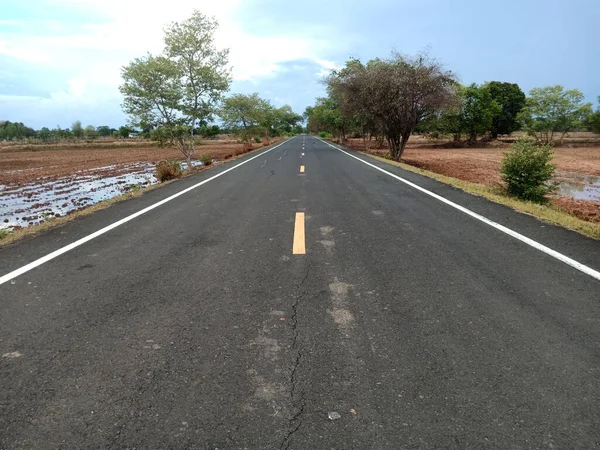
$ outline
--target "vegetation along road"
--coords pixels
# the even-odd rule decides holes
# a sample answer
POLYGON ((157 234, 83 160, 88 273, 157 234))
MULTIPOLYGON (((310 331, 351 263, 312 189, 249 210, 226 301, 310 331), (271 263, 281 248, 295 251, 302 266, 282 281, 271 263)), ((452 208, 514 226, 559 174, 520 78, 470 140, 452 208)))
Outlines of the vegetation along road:
POLYGON ((304 134, 154 190, 0 250, 0 448, 292 448, 296 449, 355 448, 596 448, 600 439, 599 327, 600 309, 600 242, 316 138, 304 134))

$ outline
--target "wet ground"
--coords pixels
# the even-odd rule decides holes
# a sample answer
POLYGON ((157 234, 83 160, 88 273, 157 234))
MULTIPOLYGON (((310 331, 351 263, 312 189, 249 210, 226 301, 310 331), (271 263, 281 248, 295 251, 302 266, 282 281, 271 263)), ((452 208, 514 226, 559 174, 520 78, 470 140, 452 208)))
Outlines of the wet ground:
MULTIPOLYGON (((152 163, 132 163, 102 167, 78 172, 73 176, 58 178, 49 177, 38 179, 35 183, 6 185, 0 185, 0 229, 11 229, 33 225, 59 217, 108 199, 158 183, 154 173, 155 167, 152 163)), ((201 165, 199 161, 194 161, 193 166, 201 165)))
MULTIPOLYGON (((136 162, 111 165, 79 171, 71 176, 51 176, 39 178, 34 182, 22 183, 0 184, 0 229, 11 229, 33 225, 59 217, 108 199, 158 183, 154 173, 155 165, 148 162, 136 162)), ((559 172, 557 178, 557 194, 564 197, 564 203, 571 199, 578 202, 578 209, 584 202, 587 209, 593 209, 592 214, 596 218, 597 206, 600 201, 600 177, 570 172, 559 172)), ((194 161, 193 166, 202 164, 198 161, 194 161)), ((23 172, 23 169, 9 172, 23 172)))
POLYGON ((585 176, 574 174, 570 174, 569 181, 563 181, 562 176, 558 185, 558 194, 569 196, 576 200, 583 200, 600 201, 600 177, 590 176, 585 176))

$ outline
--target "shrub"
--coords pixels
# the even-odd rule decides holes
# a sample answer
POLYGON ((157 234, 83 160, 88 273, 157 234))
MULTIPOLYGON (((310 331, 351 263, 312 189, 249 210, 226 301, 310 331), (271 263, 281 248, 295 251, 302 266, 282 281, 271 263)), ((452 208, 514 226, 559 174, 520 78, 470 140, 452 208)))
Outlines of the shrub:
POLYGON ((167 181, 173 179, 178 178, 182 175, 182 170, 181 163, 177 161, 169 160, 164 160, 157 163, 156 168, 156 178, 161 182, 167 181))
POLYGON ((319 133, 319 137, 323 139, 330 138, 332 137, 331 133, 325 132, 324 131, 319 133))
POLYGON ((0 229, 0 240, 10 235, 12 231, 8 229, 0 229))
POLYGON ((256 143, 261 143, 262 141, 260 137, 255 137, 254 139, 256 143))
POLYGON ((204 166, 208 166, 212 164, 213 160, 212 154, 204 154, 200 156, 199 159, 202 163, 204 166))
POLYGON ((554 186, 547 183, 553 176, 556 167, 551 163, 553 153, 550 145, 535 145, 533 142, 525 140, 518 140, 513 146, 512 152, 504 153, 501 170, 502 178, 506 183, 509 194, 513 195, 521 199, 537 202, 544 202, 546 194, 554 191, 554 186))

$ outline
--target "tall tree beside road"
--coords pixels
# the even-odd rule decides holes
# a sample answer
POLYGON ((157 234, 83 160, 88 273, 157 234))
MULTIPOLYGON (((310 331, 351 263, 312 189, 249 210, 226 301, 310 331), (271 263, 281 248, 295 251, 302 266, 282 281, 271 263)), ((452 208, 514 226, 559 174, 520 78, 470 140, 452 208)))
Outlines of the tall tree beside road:
POLYGON ((231 82, 230 70, 228 66, 228 49, 217 50, 214 41, 214 34, 218 26, 217 21, 195 10, 191 17, 181 22, 174 22, 166 28, 164 40, 165 46, 163 54, 158 56, 148 55, 135 59, 122 69, 123 84, 119 88, 124 97, 123 110, 132 117, 133 123, 143 129, 149 127, 163 127, 170 139, 186 158, 189 168, 195 150, 194 141, 194 130, 203 121, 211 120, 223 93, 228 90, 231 82))
POLYGON ((339 100, 344 114, 359 118, 371 118, 387 139, 391 156, 395 160, 400 160, 410 135, 420 122, 432 116, 455 101, 456 80, 452 74, 443 70, 440 64, 425 54, 409 57, 394 52, 389 59, 377 59, 370 61, 365 65, 356 60, 352 61, 343 69, 332 74, 327 80, 329 89, 335 98, 339 100))

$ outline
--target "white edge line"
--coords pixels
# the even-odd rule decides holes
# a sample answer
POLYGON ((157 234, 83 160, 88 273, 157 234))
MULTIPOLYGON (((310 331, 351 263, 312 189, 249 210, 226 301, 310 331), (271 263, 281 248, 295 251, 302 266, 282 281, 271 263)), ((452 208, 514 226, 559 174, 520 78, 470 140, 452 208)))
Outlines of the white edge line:
POLYGON ((166 198, 133 214, 126 217, 74 242, 32 262, 1 277, 0 278, 0 285, 12 280, 25 273, 57 257, 126 223, 162 205, 223 175, 279 147, 294 138, 290 138, 265 151, 242 162, 196 184, 166 198))
POLYGON ((500 231, 513 237, 542 252, 547 254, 564 263, 600 281, 600 272, 593 269, 585 265, 527 237, 485 217, 466 208, 403 178, 351 154, 319 138, 318 139, 324 143, 341 152, 369 166, 394 178, 456 209, 500 231))

